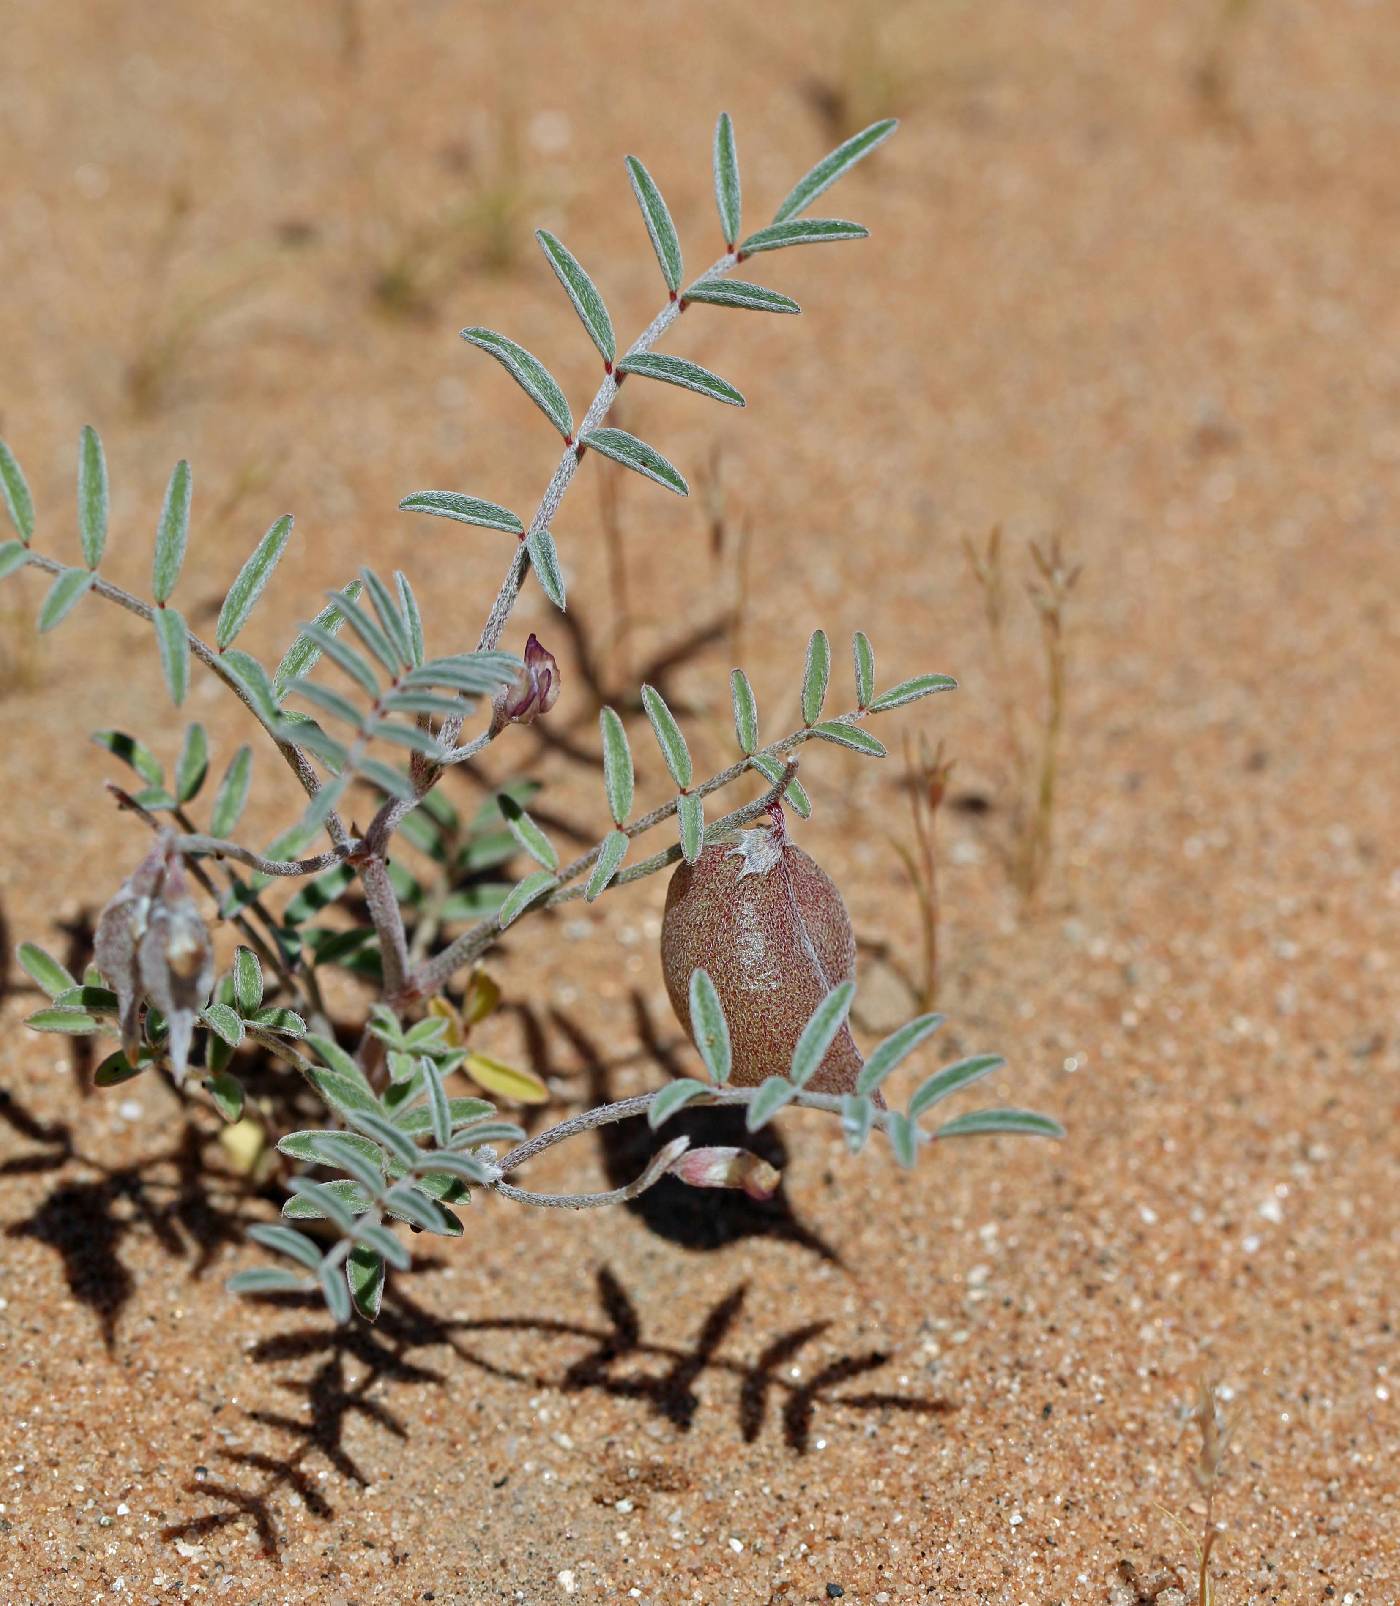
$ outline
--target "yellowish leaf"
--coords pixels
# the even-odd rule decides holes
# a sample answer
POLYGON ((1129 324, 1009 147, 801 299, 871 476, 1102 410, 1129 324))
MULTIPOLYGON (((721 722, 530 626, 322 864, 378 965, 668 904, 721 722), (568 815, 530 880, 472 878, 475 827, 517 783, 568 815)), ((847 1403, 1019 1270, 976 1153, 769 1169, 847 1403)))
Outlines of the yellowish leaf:
POLYGON ((253 1176, 267 1146, 267 1134, 261 1122, 250 1117, 245 1117, 236 1122, 222 1127, 218 1135, 218 1141, 225 1151, 235 1172, 242 1176, 253 1176))
POLYGON ((491 1057, 477 1053, 468 1053, 461 1069, 482 1089, 496 1097, 520 1103, 534 1104, 547 1102, 550 1096, 547 1088, 541 1079, 532 1072, 508 1065, 491 1057))
POLYGON ((463 1003, 464 1026, 468 1029, 493 1013, 500 1003, 501 993, 499 985, 484 969, 478 967, 473 970, 466 986, 463 1003))
POLYGON ((465 1030, 462 1016, 450 999, 444 994, 438 994, 429 999, 427 1006, 427 1014, 431 1017, 444 1019, 448 1024, 442 1040, 445 1044, 455 1049, 463 1048, 465 1041, 465 1030))

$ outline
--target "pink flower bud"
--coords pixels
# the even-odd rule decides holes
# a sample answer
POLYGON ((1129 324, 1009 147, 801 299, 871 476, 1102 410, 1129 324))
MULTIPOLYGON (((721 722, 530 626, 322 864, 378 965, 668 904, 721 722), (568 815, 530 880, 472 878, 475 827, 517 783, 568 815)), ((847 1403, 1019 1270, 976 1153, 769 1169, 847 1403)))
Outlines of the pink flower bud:
POLYGON ((781 1174, 776 1168, 749 1151, 730 1147, 700 1147, 686 1150, 671 1167, 672 1173, 690 1186, 739 1189, 755 1200, 770 1199, 781 1183, 781 1174))
POLYGON ((532 724, 536 718, 548 713, 557 700, 561 685, 557 661, 532 632, 526 643, 523 667, 513 682, 498 695, 495 705, 498 721, 532 724))

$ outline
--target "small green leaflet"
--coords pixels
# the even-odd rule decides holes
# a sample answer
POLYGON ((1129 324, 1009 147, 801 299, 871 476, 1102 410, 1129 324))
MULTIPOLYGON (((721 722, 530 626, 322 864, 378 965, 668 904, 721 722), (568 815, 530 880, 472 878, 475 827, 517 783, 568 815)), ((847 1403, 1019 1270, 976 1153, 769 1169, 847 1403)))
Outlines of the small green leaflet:
POLYGON ((103 1023, 77 1004, 56 1004, 50 1009, 37 1010, 33 1015, 27 1015, 24 1025, 32 1031, 56 1031, 70 1037, 87 1037, 103 1028, 103 1023))
POLYGON ((505 508, 489 501, 457 492, 429 490, 410 494, 398 504, 400 510, 415 511, 451 519, 471 525, 504 531, 518 535, 523 533, 524 526, 516 515, 505 508))
POLYGON ((34 943, 26 942, 20 945, 17 956, 21 966, 30 977, 52 999, 78 985, 74 978, 63 965, 45 950, 34 943))
POLYGON ((497 913, 497 921, 500 928, 505 929, 534 901, 557 884, 557 878, 547 870, 540 870, 524 878, 514 886, 501 905, 497 913))
POLYGON ((843 1096, 841 1106, 841 1126, 849 1151, 857 1155, 863 1149, 873 1123, 875 1109, 872 1099, 863 1096, 847 1094, 843 1096))
POLYGON ((251 748, 245 744, 235 752, 216 793, 210 823, 211 833, 216 837, 227 838, 240 819, 249 791, 253 758, 251 748))
POLYGON ((628 432, 617 428, 607 427, 594 430, 583 436, 580 443, 629 468, 682 496, 688 495, 688 483, 671 464, 653 448, 628 432))
POLYGON ((216 643, 221 651, 231 644, 245 623, 272 574, 289 541, 293 523, 292 515, 284 515, 273 523, 241 568, 225 597, 216 626, 216 643))
POLYGON ((622 720, 612 708, 604 706, 600 714, 600 729, 602 738, 605 792, 614 822, 621 827, 632 810, 634 794, 634 771, 630 748, 622 720))
MULTIPOLYGON (((751 755, 750 760, 753 767, 769 781, 770 785, 777 785, 786 767, 782 760, 770 755, 760 753, 751 755)), ((790 782, 784 795, 784 800, 792 806, 802 819, 810 818, 812 810, 810 799, 801 784, 795 779, 790 782)))
POLYGON ((822 243, 862 239, 868 237, 868 230, 860 225, 839 219, 795 219, 768 226, 745 239, 738 247, 742 257, 795 245, 822 243))
POLYGON ((370 1201, 365 1192, 357 1183, 341 1179, 317 1185, 304 1178, 294 1178, 290 1185, 293 1191, 282 1205, 282 1217, 293 1220, 330 1219, 338 1225, 341 1217, 348 1213, 351 1227, 342 1230, 354 1230, 354 1216, 370 1209, 370 1201))
POLYGON ((862 1096, 874 1092, 901 1061, 944 1023, 944 1016, 935 1012, 921 1016, 898 1029, 879 1044, 869 1057, 857 1076, 856 1092, 862 1096))
POLYGON ((90 569, 96 569, 101 561, 107 537, 109 503, 107 471, 102 443, 95 429, 85 424, 80 435, 78 473, 78 513, 80 537, 85 561, 90 569))
POLYGON ((811 635, 807 648, 801 701, 804 723, 810 726, 815 724, 819 717, 828 686, 830 666, 830 651, 828 638, 823 630, 817 629, 811 635))
POLYGON ((962 1059, 943 1068, 928 1078, 919 1086, 910 1099, 908 1113, 911 1119, 916 1119, 936 1103, 971 1085, 1004 1066, 1005 1060, 999 1055, 982 1055, 962 1059))
POLYGON ((238 1016, 238 1011, 227 1004, 206 1004, 198 1016, 215 1036, 221 1037, 231 1049, 236 1049, 242 1041, 242 1022, 238 1016))
POLYGON ((571 438, 573 426, 571 414, 563 392, 543 364, 516 342, 496 332, 478 327, 461 330, 461 337, 496 358, 566 439, 571 438))
POLYGON ((736 734, 741 750, 747 755, 754 754, 758 741, 758 713, 752 688, 744 671, 737 668, 731 671, 730 681, 733 712, 736 734))
POLYGON ((121 1051, 117 1051, 102 1061, 93 1074, 94 1085, 99 1088, 107 1088, 119 1085, 141 1074, 152 1067, 154 1060, 138 1058, 137 1063, 132 1065, 121 1051))
POLYGON ((112 730, 100 730, 92 734, 92 740, 125 762, 150 786, 161 788, 164 784, 164 771, 154 755, 137 740, 123 732, 112 730))
POLYGON ((405 1166, 412 1167, 419 1157, 419 1152, 412 1139, 390 1120, 376 1110, 362 1109, 349 1113, 347 1118, 356 1129, 376 1143, 380 1144, 389 1155, 397 1157, 405 1166))
POLYGON ((812 728, 812 735, 835 744, 847 747, 868 756, 880 758, 887 756, 887 751, 882 743, 861 728, 841 721, 830 721, 816 724, 812 728))
POLYGON ((220 656, 219 662, 226 673, 260 719, 271 728, 278 724, 279 710, 272 683, 262 665, 251 655, 238 648, 230 648, 220 656))
POLYGON ((695 1043, 712 1081, 719 1086, 727 1083, 732 1067, 732 1050, 727 1022, 718 993, 707 971, 697 967, 692 973, 689 984, 690 1026, 695 1043))
POLYGON ((592 903, 603 892, 616 873, 627 850, 628 838, 621 830, 611 832, 603 842, 598 859, 589 877, 585 890, 585 901, 592 903))
POLYGON ((196 722, 188 726, 180 758, 176 770, 176 798, 182 805, 196 797, 208 773, 208 747, 206 734, 202 725, 196 722))
MULTIPOLYGON (((300 634, 293 641, 274 674, 271 683, 272 695, 278 703, 283 698, 292 679, 308 674, 321 657, 321 648, 316 640, 305 634, 300 634)), ((338 605, 332 604, 321 611, 313 622, 320 629, 334 634, 340 630, 344 622, 343 615, 338 605)), ((357 599, 362 588, 360 580, 354 579, 345 589, 347 595, 357 599)))
POLYGON ((702 797, 693 793, 686 793, 677 798, 677 809, 683 858, 687 864, 694 864, 699 858, 704 846, 704 818, 702 797))
POLYGON ((664 200, 647 170, 637 158, 629 155, 626 159, 627 171, 668 289, 674 295, 679 291, 683 270, 680 244, 671 216, 664 200))
POLYGON ((854 981, 847 980, 832 989, 818 1005, 804 1027, 793 1052, 789 1078, 798 1087, 805 1086, 817 1072, 832 1042, 845 1023, 855 991, 854 981))
POLYGON ((795 1097, 798 1091, 797 1087, 786 1078, 777 1075, 766 1078, 747 1107, 745 1119, 746 1129, 751 1132, 759 1130, 781 1109, 795 1097))
POLYGON ((875 675, 875 662, 873 648, 866 634, 857 630, 853 637, 853 657, 858 706, 862 710, 867 708, 874 693, 875 675))
POLYGON ((869 711, 875 713, 886 711, 934 693, 957 689, 958 682, 948 675, 928 674, 907 680, 883 693, 869 704, 869 711))
POLYGON ((156 609, 153 616, 163 674, 172 699, 177 707, 182 704, 188 687, 189 645, 184 619, 175 607, 163 606, 156 609))
POLYGON ((73 567, 62 570, 56 577, 41 607, 38 617, 38 628, 41 633, 49 631, 58 625, 93 585, 95 576, 91 570, 73 567))
POLYGON ((238 1079, 226 1072, 219 1072, 206 1079, 204 1084, 221 1118, 229 1124, 238 1121, 242 1114, 244 1103, 244 1089, 238 1079))
POLYGON ((4 501, 9 518, 22 542, 27 546, 32 539, 34 528, 34 508, 28 485, 18 462, 5 442, 0 439, 0 497, 4 501))
POLYGON ((915 1165, 920 1137, 919 1129, 912 1119, 900 1112, 893 1112, 887 1117, 886 1132, 897 1163, 903 1168, 910 1169, 915 1165))
POLYGON ((732 252, 740 235, 741 219, 741 188, 733 124, 729 114, 723 111, 717 122, 714 139, 713 164, 716 201, 726 245, 732 252))
POLYGON ((192 489, 192 475, 188 462, 182 459, 172 472, 167 488, 158 528, 153 566, 153 593, 157 603, 165 603, 173 591, 179 577, 187 547, 192 489))
POLYGON ((873 124, 841 144, 799 180, 774 215, 774 223, 780 223, 797 215, 852 167, 890 136, 897 126, 897 119, 885 119, 873 124))
POLYGON ((523 850, 548 870, 557 870, 559 862, 558 854, 543 831, 515 799, 508 794, 502 794, 499 799, 500 810, 512 835, 523 850))
POLYGON ((238 1272, 226 1280, 225 1286, 228 1292, 237 1295, 250 1295, 266 1293, 305 1293, 314 1286, 310 1280, 284 1268, 273 1266, 260 1266, 238 1272))
POLYGON ((23 541, 11 539, 0 544, 0 579, 4 579, 28 563, 28 549, 23 541))
MULTIPOLYGON (((259 956, 251 949, 240 945, 235 952, 232 974, 234 1001, 243 1016, 248 1018, 261 1008, 264 995, 264 980, 259 956)), ((342 1063, 337 1068, 354 1079, 355 1071, 352 1060, 348 1066, 342 1063)))
POLYGON ((674 356, 652 353, 643 353, 625 358, 616 366, 619 374, 633 374, 672 384, 701 394, 726 404, 742 407, 746 405, 744 396, 725 380, 697 364, 674 356))
POLYGON ((419 667, 423 664, 425 655, 424 636, 420 611, 414 594, 407 578, 401 571, 395 571, 395 583, 408 635, 413 667, 419 667))
POLYGON ((1028 1135, 1063 1138, 1066 1132, 1059 1122, 1040 1113, 1014 1108, 999 1108, 975 1111, 953 1119, 936 1129, 932 1135, 935 1139, 996 1134, 1028 1135))
POLYGON ((313 1269, 319 1265, 321 1257, 318 1247, 302 1234, 294 1229, 279 1225, 259 1223, 249 1227, 247 1236, 262 1247, 296 1260, 309 1269, 313 1269))
POLYGON ((546 595, 552 603, 562 611, 566 609, 566 594, 556 546, 551 532, 546 528, 531 531, 526 542, 532 566, 546 595))
POLYGON ((343 591, 331 590, 327 594, 332 604, 339 606, 346 622, 364 647, 391 679, 397 676, 402 664, 388 633, 363 610, 343 591))
POLYGON ((569 250, 549 230, 536 229, 536 237, 590 337, 606 363, 611 364, 616 360, 616 340, 613 326, 604 301, 593 282, 569 250))
POLYGON ((324 1262, 318 1266, 317 1278, 330 1315, 339 1326, 349 1321, 352 1311, 352 1298, 342 1270, 324 1262))
POLYGON ((742 310, 752 310, 786 314, 799 314, 801 309, 798 303, 789 297, 761 286, 733 279, 698 280, 686 290, 681 298, 683 303, 697 302, 742 310))
POLYGON ((710 1092, 709 1084, 690 1078, 682 1078, 671 1083, 656 1094, 647 1112, 648 1125, 654 1130, 688 1104, 710 1092))
POLYGON ((358 683, 371 699, 377 700, 380 688, 372 666, 363 655, 313 620, 302 625, 302 635, 308 638, 349 677, 358 683))
POLYGON ((690 786, 693 778, 693 766, 686 742, 663 697, 655 688, 644 684, 641 689, 642 702, 669 772, 678 787, 684 790, 690 786))
POLYGON ((354 1306, 367 1320, 374 1321, 379 1314, 386 1277, 385 1260, 368 1244, 356 1244, 345 1261, 345 1272, 347 1291, 354 1306))
POLYGON ((361 578, 369 595, 382 630, 392 643, 399 665, 405 669, 417 666, 406 620, 388 588, 373 570, 367 567, 361 570, 361 578))

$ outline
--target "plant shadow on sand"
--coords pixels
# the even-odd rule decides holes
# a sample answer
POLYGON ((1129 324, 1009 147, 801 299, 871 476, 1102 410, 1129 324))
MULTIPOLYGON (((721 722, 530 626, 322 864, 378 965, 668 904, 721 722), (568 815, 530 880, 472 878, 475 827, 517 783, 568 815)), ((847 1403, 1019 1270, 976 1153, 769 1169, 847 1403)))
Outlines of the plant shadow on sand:
MULTIPOLYGON (((300 1324, 260 1340, 248 1353, 253 1365, 287 1368, 245 1420, 267 1436, 262 1446, 214 1451, 185 1486, 203 1507, 163 1529, 165 1540, 192 1544, 239 1523, 250 1523, 268 1560, 281 1560, 287 1503, 296 1497, 315 1518, 335 1516, 321 1473, 326 1468, 363 1487, 375 1476, 347 1446, 347 1426, 356 1417, 405 1442, 410 1427, 381 1397, 385 1383, 452 1389, 472 1370, 506 1384, 572 1397, 592 1393, 630 1402, 683 1437, 706 1411, 731 1411, 743 1441, 756 1442, 772 1422, 791 1454, 809 1450, 820 1413, 936 1416, 954 1408, 942 1398, 850 1386, 884 1368, 891 1356, 877 1347, 830 1353, 832 1320, 805 1320, 772 1335, 740 1335, 749 1286, 739 1280, 678 1339, 652 1336, 670 1312, 647 1312, 612 1267, 594 1264, 591 1312, 577 1318, 527 1313, 469 1318, 437 1315, 399 1286, 390 1288, 377 1324, 335 1328, 315 1299, 271 1295, 258 1303, 292 1313, 300 1324), (701 1385, 714 1377, 732 1386, 718 1397, 701 1385), (805 1358, 802 1380, 791 1375, 799 1355, 805 1358)), ((182 1114, 159 1147, 125 1163, 108 1163, 89 1151, 67 1121, 43 1121, 0 1088, 0 1124, 26 1147, 0 1164, 0 1178, 45 1178, 44 1197, 3 1228, 6 1238, 36 1240, 57 1252, 70 1293, 96 1319, 107 1353, 115 1356, 122 1315, 137 1291, 136 1273, 123 1259, 123 1246, 141 1236, 198 1279, 280 1201, 281 1187, 243 1182, 218 1166, 217 1131, 202 1116, 182 1114)), ((649 1231, 677 1246, 704 1253, 756 1235, 796 1246, 839 1266, 835 1252, 797 1219, 781 1196, 761 1204, 738 1194, 694 1190, 669 1180, 627 1207, 649 1231)), ((618 1066, 640 1058, 672 1073, 680 1042, 663 1039, 639 997, 633 998, 638 1050, 609 1062, 576 1023, 555 1011, 548 1036, 567 1043, 577 1060, 580 1097, 606 1100, 618 1066)), ((660 1139, 642 1122, 628 1122, 596 1133, 602 1167, 612 1185, 633 1176, 660 1139)), ((721 1119, 727 1111, 690 1111, 696 1141, 749 1143, 780 1166, 787 1152, 771 1128, 754 1138, 721 1119)), ((251 1068, 250 1088, 295 1106, 297 1086, 269 1061, 251 1068)), ((543 1027, 531 1016, 524 1027, 544 1066, 552 1055, 543 1027)), ((444 1262, 419 1254, 414 1272, 429 1275, 444 1262)))
MULTIPOLYGON (((934 1415, 954 1409, 946 1399, 875 1390, 837 1391, 887 1365, 888 1353, 874 1348, 836 1355, 800 1381, 791 1376, 793 1358, 828 1332, 829 1321, 806 1322, 760 1342, 752 1359, 728 1351, 748 1294, 741 1282, 704 1313, 692 1337, 679 1343, 645 1337, 643 1314, 617 1275, 605 1265, 595 1273, 596 1318, 581 1321, 528 1315, 469 1319, 440 1317, 392 1286, 377 1324, 336 1329, 323 1320, 268 1337, 253 1347, 249 1357, 260 1365, 309 1363, 309 1370, 280 1378, 276 1386, 298 1403, 295 1409, 247 1411, 247 1420, 276 1434, 276 1451, 222 1450, 218 1456, 230 1469, 229 1477, 197 1476, 186 1491, 215 1506, 168 1525, 162 1538, 195 1543, 242 1521, 252 1523, 268 1559, 281 1557, 280 1505, 296 1494, 316 1517, 336 1514, 315 1471, 317 1457, 350 1481, 366 1486, 372 1479, 345 1447, 346 1425, 358 1415, 403 1442, 409 1428, 378 1396, 383 1382, 451 1389, 468 1369, 500 1381, 568 1396, 592 1392, 638 1403, 682 1436, 694 1427, 704 1402, 697 1386, 711 1374, 732 1382, 736 1422, 744 1442, 755 1442, 775 1416, 784 1442, 794 1455, 809 1450, 818 1412, 934 1415), (537 1368, 518 1365, 522 1337, 531 1355, 558 1347, 558 1359, 537 1368)), ((270 1303, 311 1312, 314 1300, 272 1295, 270 1303)))

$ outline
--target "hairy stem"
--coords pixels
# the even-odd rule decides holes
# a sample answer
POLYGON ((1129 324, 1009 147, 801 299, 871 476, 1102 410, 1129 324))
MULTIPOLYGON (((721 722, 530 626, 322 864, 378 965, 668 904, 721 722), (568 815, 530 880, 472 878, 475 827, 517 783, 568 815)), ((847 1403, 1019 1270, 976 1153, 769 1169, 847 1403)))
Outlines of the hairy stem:
MULTIPOLYGON (((495 1163, 504 1178, 547 1149, 581 1134, 613 1123, 646 1115, 661 1089, 585 1110, 517 1145, 495 1163)), ((706 1106, 748 1106, 761 1090, 757 1087, 716 1086, 697 1096, 687 1108, 706 1106)), ((790 1100, 790 1106, 840 1114, 842 1101, 840 1096, 807 1091, 802 1088, 790 1100)), ((881 1131, 887 1128, 891 1112, 875 1110, 872 1125, 881 1131)))
MULTIPOLYGON (((622 377, 612 368, 605 375, 577 428, 577 435, 570 439, 524 535, 520 539, 480 634, 476 651, 490 651, 498 645, 517 599, 529 562, 526 544, 528 537, 548 527, 555 517, 583 456, 582 437, 601 425, 617 395, 622 377)), ((383 850, 398 823, 439 781, 447 763, 475 755, 505 727, 494 727, 467 750, 456 747, 466 714, 447 719, 439 732, 442 745, 450 751, 443 763, 428 765, 418 780, 415 800, 382 810, 368 835, 379 852, 383 850)), ((670 300, 626 351, 624 357, 649 351, 686 308, 683 297, 670 300)), ((738 254, 729 251, 702 274, 696 283, 722 277, 738 265, 738 254)))
POLYGON ((233 859, 263 874, 275 877, 299 877, 316 874, 342 863, 353 856, 360 845, 352 841, 345 846, 306 859, 286 861, 271 860, 230 841, 192 832, 176 837, 176 845, 184 854, 210 857, 216 859, 233 859))

